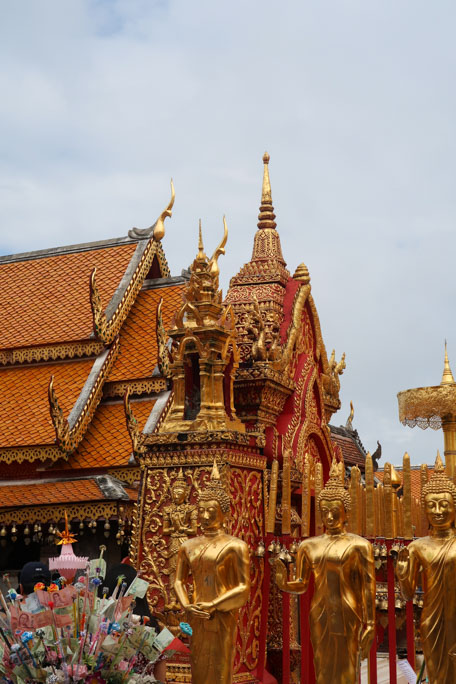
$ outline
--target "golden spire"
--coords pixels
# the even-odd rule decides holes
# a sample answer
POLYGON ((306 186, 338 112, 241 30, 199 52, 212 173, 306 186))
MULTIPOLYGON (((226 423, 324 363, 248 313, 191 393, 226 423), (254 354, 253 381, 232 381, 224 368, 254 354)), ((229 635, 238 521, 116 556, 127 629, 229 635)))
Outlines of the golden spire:
POLYGON ((198 248, 198 252, 197 259, 200 260, 206 260, 206 256, 204 251, 204 247, 202 233, 202 223, 200 218, 199 221, 199 231, 198 248))
POLYGON ((445 339, 445 350, 444 369, 442 377, 441 385, 451 384, 455 384, 455 382, 449 363, 447 351, 447 343, 445 339))
POLYGON ((258 217, 259 221, 257 225, 259 229, 269 228, 274 229, 276 226, 274 210, 272 200, 271 190, 268 166, 270 158, 269 154, 266 151, 263 156, 264 170, 261 202, 259 215, 258 217))

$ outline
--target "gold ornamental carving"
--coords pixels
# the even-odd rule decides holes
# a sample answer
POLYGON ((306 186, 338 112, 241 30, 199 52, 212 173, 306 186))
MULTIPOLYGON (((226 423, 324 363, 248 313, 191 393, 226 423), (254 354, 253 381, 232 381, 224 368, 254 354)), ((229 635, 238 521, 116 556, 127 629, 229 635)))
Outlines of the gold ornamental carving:
POLYGON ((18 463, 38 461, 48 461, 46 460, 56 461, 62 458, 62 452, 58 447, 49 445, 44 447, 36 447, 4 448, 0 449, 0 462, 9 464, 14 463, 18 463))
POLYGON ((101 299, 96 280, 96 267, 92 272, 90 279, 90 300, 92 311, 94 330, 96 337, 106 345, 110 344, 119 333, 122 325, 135 301, 138 294, 155 258, 158 260, 162 277, 168 277, 170 273, 163 250, 161 242, 164 235, 164 219, 172 215, 172 209, 175 197, 174 187, 171 180, 171 198, 167 207, 156 222, 152 236, 149 240, 121 299, 112 315, 108 321, 101 299))
POLYGON ((103 390, 103 396, 107 398, 116 397, 124 397, 126 390, 130 389, 130 395, 140 396, 141 395, 149 395, 158 394, 167 389, 167 382, 165 378, 159 377, 146 379, 126 381, 105 382, 103 390))
POLYGON ((103 519, 110 520, 119 518, 119 506, 123 508, 122 515, 122 519, 131 520, 134 506, 131 502, 123 501, 121 503, 109 502, 79 503, 74 504, 68 503, 64 504, 36 506, 24 506, 20 508, 12 509, 0 509, 0 523, 7 525, 13 523, 17 524, 30 523, 36 521, 43 523, 52 522, 63 522, 66 511, 69 520, 88 521, 103 519))
POLYGON ((136 510, 132 541, 132 557, 138 559, 138 548, 134 546, 139 542, 141 549, 140 572, 149 582, 148 602, 152 611, 171 627, 182 619, 181 612, 176 605, 176 597, 169 577, 174 578, 178 551, 182 543, 190 536, 196 533, 194 512, 197 497, 199 493, 203 476, 207 477, 207 469, 189 468, 184 471, 164 468, 147 470, 144 477, 144 486, 139 505, 136 510))
POLYGON ((9 350, 0 350, 0 365, 11 365, 29 363, 41 361, 59 360, 97 356, 103 351, 104 347, 103 343, 95 341, 82 341, 80 342, 67 342, 63 344, 46 345, 13 349, 9 350))
MULTIPOLYGON (((200 224, 198 251, 191 268, 191 276, 183 295, 183 304, 175 315, 174 326, 169 332, 172 342, 172 350, 169 365, 169 371, 173 384, 172 402, 167 415, 160 427, 160 433, 223 431, 245 432, 245 427, 236 415, 233 398, 233 387, 234 375, 239 363, 233 312, 231 306, 224 306, 221 301, 218 258, 224 253, 228 235, 227 223, 224 218, 224 236, 210 259, 205 255, 200 224)), ((158 344, 164 345, 164 339, 158 344)))
POLYGON ((124 396, 124 408, 126 420, 126 425, 132 444, 133 452, 136 456, 140 454, 145 453, 146 449, 143 444, 144 439, 135 416, 131 407, 130 400, 130 388, 128 387, 124 396))

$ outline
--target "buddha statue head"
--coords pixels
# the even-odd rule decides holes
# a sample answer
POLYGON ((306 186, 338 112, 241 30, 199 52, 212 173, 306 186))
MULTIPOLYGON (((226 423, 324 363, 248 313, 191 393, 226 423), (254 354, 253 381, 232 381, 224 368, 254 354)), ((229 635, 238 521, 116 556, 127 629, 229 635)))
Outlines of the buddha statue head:
POLYGON ((323 524, 328 533, 337 533, 343 531, 347 520, 347 515, 350 509, 350 497, 348 492, 342 483, 338 465, 334 457, 332 464, 328 481, 326 485, 320 493, 317 501, 320 511, 323 524))
POLYGON ((422 504, 429 522, 433 529, 438 531, 454 527, 456 514, 456 486, 446 474, 439 452, 437 454, 434 471, 430 479, 422 489, 421 498, 422 504))
POLYGON ((211 476, 207 484, 201 492, 198 499, 198 512, 199 524, 204 532, 216 531, 222 527, 226 516, 229 512, 230 508, 230 498, 226 490, 221 481, 219 472, 216 461, 214 460, 211 476))
POLYGON ((187 484, 185 478, 183 474, 182 468, 180 468, 176 479, 172 482, 171 487, 171 496, 172 500, 175 505, 179 505, 183 503, 187 497, 187 484))

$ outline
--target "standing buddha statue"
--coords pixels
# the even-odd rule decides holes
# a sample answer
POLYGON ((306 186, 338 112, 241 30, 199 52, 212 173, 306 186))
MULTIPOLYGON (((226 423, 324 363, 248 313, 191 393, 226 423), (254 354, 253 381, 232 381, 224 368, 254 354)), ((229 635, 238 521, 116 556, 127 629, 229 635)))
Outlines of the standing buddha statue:
POLYGON ((421 640, 430 684, 444 684, 456 682, 456 598, 455 591, 456 563, 456 531, 455 527, 456 507, 456 487, 446 474, 440 455, 438 453, 432 478, 422 489, 421 499, 430 527, 430 535, 416 539, 399 553, 396 568, 396 573, 404 597, 408 600, 412 599, 416 589, 420 570, 423 578, 424 601, 421 618, 421 640))
POLYGON ((312 573, 316 583, 309 616, 317 684, 354 684, 358 681, 360 656, 367 657, 375 632, 375 572, 372 545, 366 539, 345 530, 350 503, 350 496, 342 484, 337 464, 334 458, 328 482, 317 500, 325 530, 323 535, 306 539, 300 543, 297 554, 295 580, 288 580, 288 569, 280 559, 276 559, 275 572, 276 583, 282 591, 301 594, 307 590, 312 573))
POLYGON ((176 575, 174 587, 177 596, 187 615, 193 631, 190 656, 193 684, 231 684, 234 655, 237 620, 239 609, 247 602, 250 589, 249 550, 245 542, 224 532, 223 525, 230 508, 230 499, 221 481, 215 461, 210 480, 200 494, 198 502, 198 518, 203 534, 188 540, 182 544, 178 553, 176 575), (193 582, 193 597, 188 597, 187 582, 190 575, 193 582))

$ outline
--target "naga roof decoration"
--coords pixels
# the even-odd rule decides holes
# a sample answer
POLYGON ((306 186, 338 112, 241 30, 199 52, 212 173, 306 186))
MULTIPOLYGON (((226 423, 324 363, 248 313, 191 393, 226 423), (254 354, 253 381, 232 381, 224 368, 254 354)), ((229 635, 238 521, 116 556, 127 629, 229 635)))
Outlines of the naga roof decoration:
MULTIPOLYGON (((175 196, 174 187, 171 180, 171 198, 168 205, 152 228, 146 231, 148 236, 153 233, 146 243, 141 241, 138 245, 134 256, 120 284, 105 311, 104 309, 96 279, 97 268, 93 269, 90 279, 90 299, 93 316, 94 331, 97 338, 106 344, 110 344, 119 331, 133 305, 147 275, 151 269, 155 258, 159 261, 160 277, 170 277, 170 271, 162 248, 161 241, 165 234, 164 221, 166 217, 171 217, 175 196)), ((128 234, 133 234, 139 230, 134 229, 128 234)))
POLYGON ((113 364, 119 348, 119 338, 117 337, 109 349, 105 350, 96 360, 80 394, 67 419, 65 417, 57 399, 52 376, 49 385, 49 401, 51 417, 55 431, 57 445, 61 451, 67 454, 73 451, 77 445, 81 441, 102 396, 103 384, 113 364))

